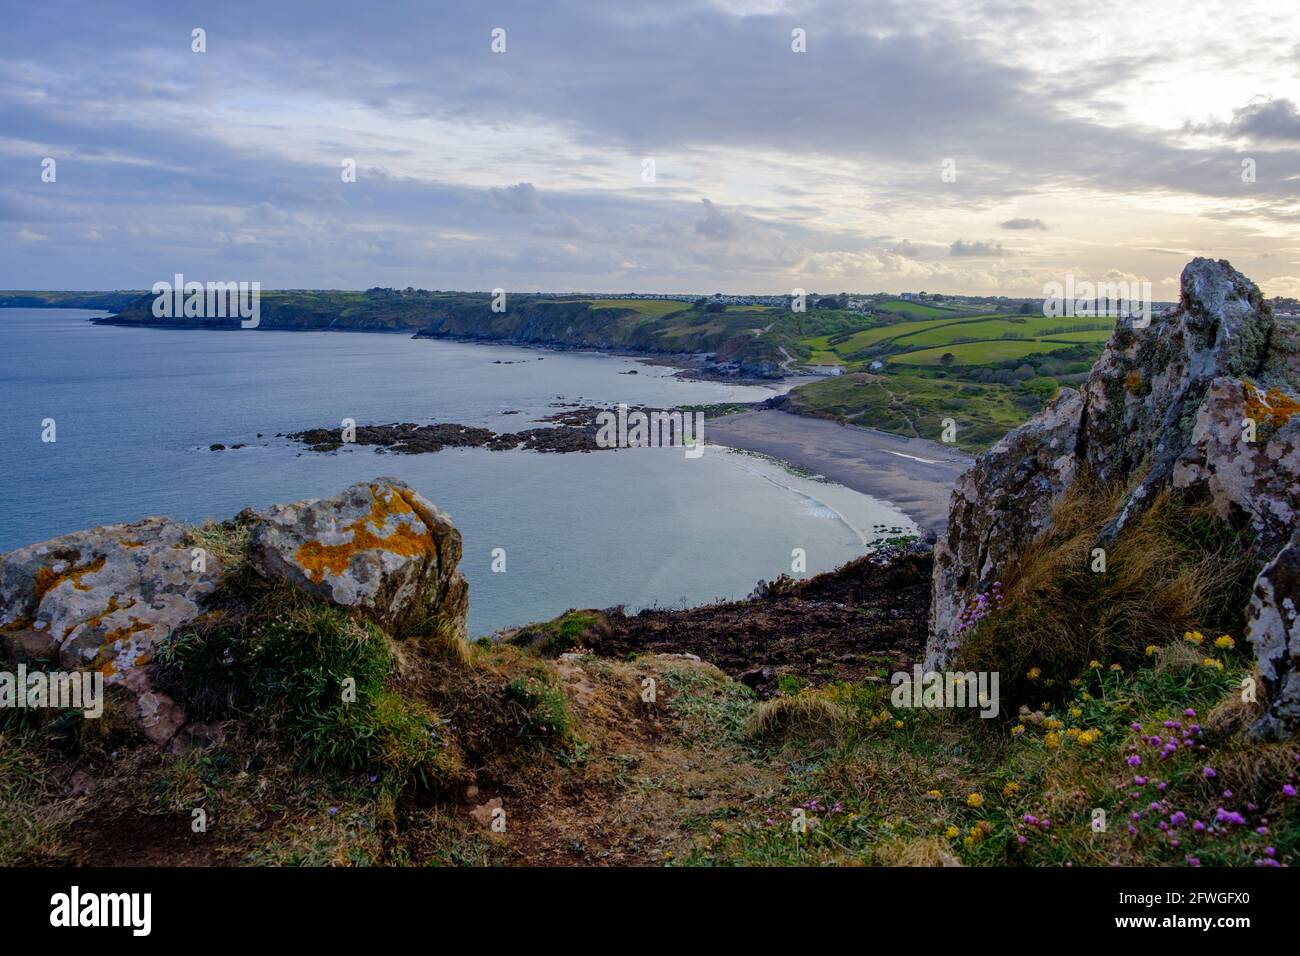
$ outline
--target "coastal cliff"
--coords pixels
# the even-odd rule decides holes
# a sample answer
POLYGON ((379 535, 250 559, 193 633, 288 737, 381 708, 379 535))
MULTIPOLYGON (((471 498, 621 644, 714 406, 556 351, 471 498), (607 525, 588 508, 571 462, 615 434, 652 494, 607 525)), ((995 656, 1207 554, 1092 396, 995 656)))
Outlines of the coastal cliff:
MULTIPOLYGON (((409 333, 416 337, 439 338, 564 349, 590 349, 661 356, 709 355, 712 368, 725 367, 746 378, 779 378, 783 373, 782 336, 756 336, 754 313, 708 311, 688 301, 666 303, 666 311, 644 312, 631 301, 510 295, 495 309, 492 294, 373 289, 361 292, 268 291, 261 294, 259 328, 274 330, 388 331, 409 333)), ((121 307, 114 315, 96 321, 104 325, 231 330, 240 329, 239 318, 159 318, 152 311, 154 296, 142 295, 121 307)))

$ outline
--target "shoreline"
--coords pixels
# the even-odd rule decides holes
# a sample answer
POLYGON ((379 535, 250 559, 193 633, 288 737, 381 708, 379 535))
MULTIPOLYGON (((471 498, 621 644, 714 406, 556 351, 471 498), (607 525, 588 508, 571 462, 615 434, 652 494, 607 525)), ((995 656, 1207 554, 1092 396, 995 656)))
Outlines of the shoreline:
MULTIPOLYGON (((814 474, 897 507, 911 518, 923 532, 942 533, 946 529, 951 492, 960 474, 972 465, 975 458, 947 445, 854 426, 843 426, 829 420, 772 409, 758 408, 706 419, 710 443, 765 455, 794 468, 814 474)), ((394 329, 268 329, 264 331, 332 331, 407 335, 411 340, 454 341, 469 344, 523 348, 540 352, 589 352, 699 374, 705 357, 681 353, 632 353, 589 346, 569 346, 467 337, 421 335, 394 329)), ((780 378, 751 381, 730 377, 700 376, 728 384, 767 387, 780 396, 810 378, 788 374, 780 378)), ((194 331, 240 331, 185 323, 142 324, 116 321, 115 312, 89 319, 92 324, 122 328, 163 328, 194 331)))
POLYGON ((941 534, 946 530, 951 492, 958 478, 975 460, 955 448, 923 439, 909 438, 772 409, 760 409, 706 420, 707 443, 760 453, 895 506, 913 520, 923 531, 941 534))

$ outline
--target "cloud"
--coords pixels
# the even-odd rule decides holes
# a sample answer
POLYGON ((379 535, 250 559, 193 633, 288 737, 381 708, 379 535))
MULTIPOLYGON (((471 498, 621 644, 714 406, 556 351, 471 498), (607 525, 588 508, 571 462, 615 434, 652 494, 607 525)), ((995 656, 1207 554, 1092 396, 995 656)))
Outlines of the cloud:
POLYGON ((503 188, 493 188, 490 194, 494 205, 499 211, 511 214, 526 215, 536 215, 542 211, 540 196, 533 184, 528 182, 521 182, 515 185, 503 188))
POLYGON ((996 257, 1000 258, 1009 255, 1001 243, 990 240, 968 242, 959 238, 949 246, 949 255, 956 257, 996 257))
POLYGON ((921 282, 940 292, 1038 281, 1000 268, 1050 257, 1076 259, 1097 273, 1116 265, 1157 274, 1155 244, 1250 256, 1289 240, 1300 217, 1295 78, 1273 67, 1295 55, 1298 15, 1243 0, 1229 36, 1198 37, 1178 0, 1158 0, 1120 13, 1110 0, 1084 0, 1070 24, 1042 0, 984 0, 934 9, 899 0, 798 0, 810 52, 789 52, 790 4, 679 0, 635 7, 578 0, 500 0, 486 22, 478 0, 370 5, 362 16, 329 4, 180 0, 153 9, 127 0, 53 0, 14 8, 0 33, 0 222, 0 288, 145 285, 176 271, 245 274, 279 286, 431 285, 446 288, 640 289, 671 292, 792 288, 804 267, 855 282, 921 282), (1051 221, 1052 241, 1019 251, 949 236, 980 233, 997 209, 1033 209, 1051 221), (1158 59, 1075 41, 1072 23, 1173 38, 1158 59), (1242 190, 1240 139, 1255 143, 1259 180, 1242 190), (487 31, 498 22, 509 29, 509 54, 491 55, 487 31), (1166 112, 1204 108, 1200 138, 1166 112), (53 238, 46 255, 17 239, 19 226, 53 238), (188 33, 197 22, 208 30, 208 54, 191 54, 188 33), (39 160, 59 159, 58 184, 39 183, 39 160), (357 159, 358 182, 340 183, 339 161, 357 159), (657 183, 641 183, 641 160, 656 158, 657 183), (958 182, 940 180, 942 158, 957 159, 958 182), (1071 43, 1068 63, 1037 52, 1071 43))
POLYGON ((1285 98, 1271 98, 1266 97, 1254 100, 1245 106, 1234 109, 1230 121, 1199 124, 1187 124, 1187 131, 1196 133, 1216 135, 1245 140, 1258 144, 1277 143, 1289 144, 1300 143, 1300 112, 1292 100, 1285 98))
POLYGON ((999 226, 1004 229, 1013 230, 1041 230, 1045 231, 1049 228, 1041 219, 1035 218, 1031 218, 1017 217, 1000 222, 999 226))
POLYGON ((739 238, 744 231, 744 225, 740 217, 725 214, 710 200, 704 197, 701 201, 705 210, 704 217, 694 222, 694 229, 697 234, 709 240, 729 241, 739 238))

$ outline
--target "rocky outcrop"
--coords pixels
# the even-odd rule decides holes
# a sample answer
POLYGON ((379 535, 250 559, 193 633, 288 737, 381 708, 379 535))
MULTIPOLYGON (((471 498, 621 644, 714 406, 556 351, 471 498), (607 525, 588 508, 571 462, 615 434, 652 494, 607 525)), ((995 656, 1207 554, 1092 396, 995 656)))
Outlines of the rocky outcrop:
POLYGON ((134 523, 105 526, 71 534, 10 552, 0 560, 0 622, 4 644, 11 657, 33 660, 56 660, 64 670, 97 670, 103 673, 107 684, 124 686, 136 696, 138 721, 145 734, 158 743, 171 738, 184 718, 174 701, 150 688, 146 668, 158 643, 202 614, 204 599, 214 591, 221 578, 221 568, 216 558, 188 545, 186 529, 167 517, 151 517, 134 523))
POLYGON ((1076 453, 1085 400, 1077 390, 1065 388, 1037 417, 1004 437, 959 478, 950 501, 949 533, 935 543, 931 616, 931 640, 927 648, 927 659, 946 660, 959 642, 964 629, 963 612, 979 594, 990 594, 1005 564, 1026 540, 1046 529, 1054 501, 1071 485, 1078 465, 1076 453))
POLYGON ((1236 527, 1250 528, 1260 554, 1274 554, 1286 544, 1293 529, 1300 523, 1300 413, 1300 404, 1277 388, 1267 389, 1236 379, 1215 379, 1197 413, 1190 443, 1173 466, 1172 485, 1197 499, 1209 500, 1221 518, 1236 527))
MULTIPOLYGON (((21 548, 0 557, 0 648, 10 660, 41 662, 67 670, 99 670, 108 684, 128 690, 141 731, 157 744, 168 743, 187 722, 182 707, 150 684, 150 663, 159 644, 174 633, 216 612, 209 607, 229 573, 213 554, 194 544, 186 527, 164 516, 131 523, 98 527, 21 548)), ((246 512, 239 520, 250 522, 249 565, 269 579, 284 581, 324 601, 364 614, 395 634, 438 632, 463 637, 467 610, 467 585, 458 568, 462 540, 446 514, 396 478, 357 484, 333 498, 274 506, 261 514, 246 512)))
POLYGON ((1163 490, 1173 488, 1191 500, 1207 501, 1228 524, 1251 533, 1261 564, 1278 554, 1296 527, 1300 505, 1300 343, 1294 329, 1276 322, 1257 287, 1224 261, 1196 258, 1183 270, 1179 307, 1154 317, 1146 329, 1122 318, 1079 394, 1065 388, 1048 408, 1008 435, 960 479, 952 500, 947 535, 937 543, 927 667, 943 667, 961 644, 963 616, 1018 554, 1050 526, 1052 504, 1069 490, 1077 475, 1087 474, 1107 483, 1129 483, 1132 488, 1100 536, 1100 544, 1112 539, 1163 490))
POLYGON ((383 478, 356 484, 335 497, 274 506, 262 513, 250 539, 250 561, 265 576, 283 579, 309 593, 340 606, 361 611, 391 632, 429 628, 460 636, 464 634, 467 606, 467 584, 457 568, 462 552, 461 537, 448 516, 399 479, 383 478))
POLYGON ((1281 736, 1300 726, 1300 530, 1297 530, 1286 547, 1265 567, 1254 584, 1249 610, 1246 637, 1255 652, 1261 676, 1269 695, 1268 709, 1254 727, 1255 733, 1266 737, 1281 736))

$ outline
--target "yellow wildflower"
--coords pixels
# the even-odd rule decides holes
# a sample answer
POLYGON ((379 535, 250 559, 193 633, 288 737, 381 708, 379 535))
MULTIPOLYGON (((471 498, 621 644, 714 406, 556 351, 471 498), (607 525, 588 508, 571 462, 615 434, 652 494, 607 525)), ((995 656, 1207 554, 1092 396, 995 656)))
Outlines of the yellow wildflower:
POLYGON ((953 825, 949 825, 945 831, 945 836, 950 839, 957 837, 959 835, 959 831, 957 827, 953 825))
POLYGON ((1153 644, 1154 645, 1149 645, 1145 648, 1145 652, 1146 656, 1153 656, 1157 654, 1159 650, 1158 646, 1153 644))
POLYGON ((1061 735, 1057 732, 1050 732, 1045 736, 1044 741, 1045 745, 1050 749, 1054 749, 1058 748, 1061 742, 1061 735))
POLYGON ((980 808, 983 804, 983 796, 977 792, 971 792, 968 796, 966 801, 967 805, 973 808, 980 808))
POLYGON ((1223 635, 1215 640, 1214 645, 1216 648, 1223 649, 1231 649, 1235 647, 1235 641, 1230 635, 1223 635))
POLYGON ((1030 669, 1027 673, 1028 680, 1037 680, 1041 674, 1041 669, 1036 666, 1030 669))

